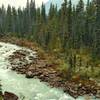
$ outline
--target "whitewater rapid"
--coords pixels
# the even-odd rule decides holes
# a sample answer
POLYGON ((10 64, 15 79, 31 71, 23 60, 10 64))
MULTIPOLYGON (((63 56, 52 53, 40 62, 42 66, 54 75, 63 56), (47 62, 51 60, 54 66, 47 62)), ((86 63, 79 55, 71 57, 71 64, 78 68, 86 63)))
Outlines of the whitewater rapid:
MULTIPOLYGON (((19 97, 19 100, 75 100, 75 99, 67 94, 65 94, 62 90, 54 88, 49 87, 46 83, 40 82, 40 80, 38 79, 28 79, 24 77, 26 76, 18 74, 17 73, 10 70, 11 65, 10 64, 8 60, 9 56, 13 54, 16 50, 22 50, 23 48, 16 45, 11 44, 7 43, 0 42, 0 83, 2 84, 2 88, 3 92, 6 91, 11 92, 15 94, 19 97)), ((85 100, 84 97, 80 97, 76 100, 85 100)), ((30 52, 34 52, 32 51, 30 50, 30 52)), ((26 50, 28 50, 27 48, 26 50)), ((34 54, 33 56, 35 56, 34 54)))

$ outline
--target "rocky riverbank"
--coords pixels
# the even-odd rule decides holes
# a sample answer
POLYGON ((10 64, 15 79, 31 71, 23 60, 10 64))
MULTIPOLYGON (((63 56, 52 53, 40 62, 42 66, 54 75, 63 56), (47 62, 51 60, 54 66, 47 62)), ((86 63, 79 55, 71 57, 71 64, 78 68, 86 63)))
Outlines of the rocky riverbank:
POLYGON ((57 66, 56 62, 55 64, 52 64, 48 62, 48 61, 44 59, 44 60, 39 57, 35 58, 30 57, 31 60, 33 60, 32 63, 28 64, 28 61, 25 60, 26 51, 15 51, 13 55, 9 57, 9 61, 10 61, 12 66, 12 70, 13 70, 21 74, 25 74, 27 78, 38 78, 42 80, 40 81, 48 82, 51 86, 59 88, 57 87, 59 87, 63 89, 64 91, 68 93, 72 96, 76 98, 79 96, 85 95, 89 94, 87 95, 93 96, 93 95, 97 97, 98 98, 100 98, 100 87, 96 84, 97 83, 91 80, 78 80, 74 79, 69 81, 63 79, 62 77, 62 73, 60 73, 56 70, 55 70, 54 66, 57 66), (17 60, 22 62, 20 62, 18 63, 17 60))
POLYGON ((100 98, 100 87, 95 81, 91 80, 82 80, 79 78, 78 77, 74 79, 67 81, 63 76, 62 78, 62 73, 57 70, 57 66, 59 66, 59 64, 55 58, 51 58, 51 54, 49 57, 49 54, 45 54, 34 44, 30 42, 28 42, 24 40, 17 40, 19 41, 12 39, 13 40, 6 39, 8 40, 2 41, 7 42, 13 43, 15 44, 29 48, 34 51, 37 52, 37 56, 33 57, 34 56, 29 56, 29 58, 27 61, 26 55, 30 55, 28 54, 31 53, 24 50, 18 50, 12 54, 9 58, 10 64, 11 62, 12 68, 10 68, 20 74, 26 74, 24 75, 28 78, 38 78, 42 81, 47 82, 50 86, 54 87, 61 88, 67 93, 68 93, 75 98, 77 98, 79 96, 87 95, 94 96, 98 98, 100 98), (29 60, 31 61, 30 63, 28 62, 29 60), (53 60, 52 62, 49 60, 53 60))

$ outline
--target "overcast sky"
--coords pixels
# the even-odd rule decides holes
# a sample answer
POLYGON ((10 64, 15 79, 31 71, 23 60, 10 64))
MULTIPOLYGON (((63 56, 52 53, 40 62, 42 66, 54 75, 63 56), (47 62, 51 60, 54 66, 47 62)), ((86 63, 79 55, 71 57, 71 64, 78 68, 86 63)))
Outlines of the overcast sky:
MULTIPOLYGON (((20 7, 25 7, 26 5, 27 0, 0 0, 0 5, 1 7, 3 3, 5 7, 7 7, 9 3, 11 6, 15 6, 17 9, 20 5, 20 7)), ((34 0, 36 1, 36 5, 39 7, 42 3, 43 2, 45 3, 50 0, 34 0)), ((78 0, 71 0, 74 2, 80 1, 78 0)), ((88 0, 83 0, 86 2, 88 0)), ((58 0, 58 1, 59 1, 60 0, 58 0)))
MULTIPOLYGON (((19 6, 24 7, 26 4, 27 0, 0 0, 0 7, 3 3, 5 7, 6 6, 7 7, 9 3, 11 6, 15 6, 17 9, 19 6)), ((48 1, 49 0, 34 0, 36 1, 36 5, 40 6, 43 1, 44 3, 48 1)))

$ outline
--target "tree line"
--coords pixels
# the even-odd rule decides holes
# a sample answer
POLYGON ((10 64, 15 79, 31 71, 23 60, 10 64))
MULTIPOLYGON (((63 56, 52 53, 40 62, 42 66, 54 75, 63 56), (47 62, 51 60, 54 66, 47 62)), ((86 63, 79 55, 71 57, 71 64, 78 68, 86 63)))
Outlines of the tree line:
POLYGON ((91 53, 93 58, 97 58, 98 56, 100 59, 100 0, 91 0, 93 1, 87 0, 86 6, 85 3, 84 4, 83 0, 79 0, 78 4, 77 5, 73 5, 71 0, 64 0, 64 1, 60 9, 57 8, 57 4, 56 6, 51 3, 48 15, 46 12, 45 6, 42 2, 42 6, 40 8, 36 8, 35 1, 31 0, 32 1, 27 0, 27 2, 26 7, 22 9, 20 7, 17 9, 8 5, 7 9, 6 9, 3 4, 2 7, 0 9, 0 34, 1 36, 10 34, 21 38, 26 38, 30 40, 36 41, 38 43, 45 49, 51 51, 63 52, 65 54, 63 55, 68 55, 70 51, 70 50, 75 49, 87 48, 91 49, 91 53))

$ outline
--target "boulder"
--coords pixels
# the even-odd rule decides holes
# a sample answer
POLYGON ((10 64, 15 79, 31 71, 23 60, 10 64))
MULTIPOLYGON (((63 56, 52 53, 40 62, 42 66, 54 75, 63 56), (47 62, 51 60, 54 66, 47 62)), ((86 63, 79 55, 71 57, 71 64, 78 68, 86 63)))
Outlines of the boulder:
POLYGON ((26 72, 26 78, 33 78, 34 76, 32 72, 31 71, 27 71, 29 72, 26 72))
POLYGON ((18 100, 18 96, 17 96, 14 94, 9 92, 5 92, 4 95, 4 100, 18 100))

